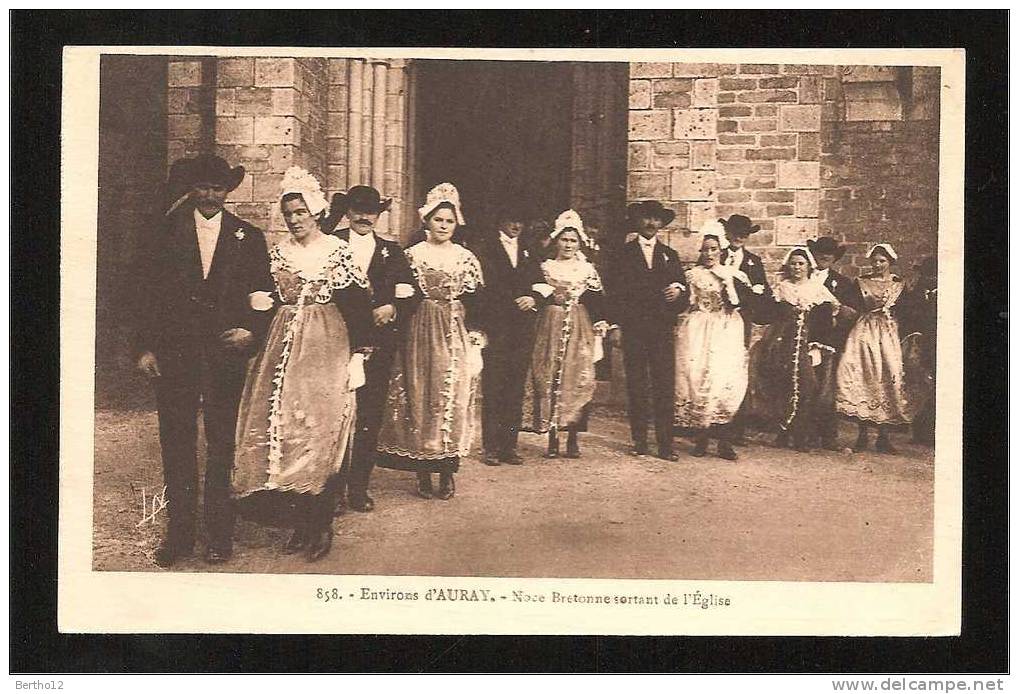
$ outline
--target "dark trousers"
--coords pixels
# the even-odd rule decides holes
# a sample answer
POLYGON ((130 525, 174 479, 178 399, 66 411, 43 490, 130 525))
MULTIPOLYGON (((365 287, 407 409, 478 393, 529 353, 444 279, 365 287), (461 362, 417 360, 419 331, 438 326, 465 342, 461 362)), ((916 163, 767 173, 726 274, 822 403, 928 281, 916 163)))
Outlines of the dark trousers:
POLYGON ((388 344, 376 350, 365 364, 365 385, 357 391, 357 427, 355 432, 352 453, 342 475, 342 484, 349 499, 363 498, 367 493, 371 475, 376 463, 377 455, 377 441, 390 378, 395 351, 394 345, 388 344))
POLYGON ((839 355, 829 354, 823 354, 821 364, 814 368, 818 383, 818 395, 816 407, 816 432, 820 439, 822 445, 833 445, 837 443, 838 425, 838 417, 835 406, 836 370, 839 355))
POLYGON ((524 385, 531 356, 531 333, 522 327, 519 332, 493 333, 489 336, 490 341, 484 352, 484 366, 482 376, 482 443, 486 452, 497 454, 515 451, 521 422, 524 385))
POLYGON ((232 545, 233 513, 231 498, 231 476, 233 465, 235 432, 239 401, 244 384, 247 362, 245 355, 226 352, 215 346, 157 354, 161 375, 155 382, 168 517, 167 541, 190 549, 195 539, 198 479, 197 458, 197 413, 202 409, 207 447, 204 492, 204 520, 210 546, 228 551, 232 545))
MULTIPOLYGON (((748 394, 744 399, 730 423, 729 422, 727 432, 730 438, 738 441, 742 440, 745 434, 747 415, 749 391, 748 394)), ((753 323, 750 318, 750 314, 747 310, 740 309, 740 314, 743 320, 744 332, 744 346, 749 351, 751 340, 753 327, 753 323)))
POLYGON ((624 325, 622 330, 623 358, 627 381, 628 411, 632 438, 636 445, 645 444, 647 438, 648 422, 653 411, 656 441, 660 452, 671 453, 675 402, 675 353, 672 326, 657 326, 646 331, 624 325), (651 401, 650 410, 648 400, 650 396, 651 401))

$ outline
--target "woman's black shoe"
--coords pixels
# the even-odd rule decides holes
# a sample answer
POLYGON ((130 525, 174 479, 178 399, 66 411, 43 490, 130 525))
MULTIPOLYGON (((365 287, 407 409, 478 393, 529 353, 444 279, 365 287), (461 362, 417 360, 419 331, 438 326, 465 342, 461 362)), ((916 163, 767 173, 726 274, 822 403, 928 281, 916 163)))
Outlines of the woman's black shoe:
POLYGON ((333 538, 333 533, 331 525, 327 525, 326 527, 313 532, 307 546, 307 561, 314 562, 325 556, 330 552, 333 538))
POLYGON ((455 483, 453 473, 440 473, 440 484, 439 489, 435 496, 439 499, 444 500, 451 499, 455 494, 455 483))
POLYGON ((855 443, 852 449, 856 452, 861 452, 866 451, 869 447, 869 437, 867 431, 861 430, 855 443))
POLYGON ((423 498, 429 499, 433 497, 433 489, 431 475, 430 473, 418 473, 418 477, 417 494, 423 498))
POLYGON ((708 443, 706 439, 701 440, 697 440, 694 447, 691 452, 691 455, 695 457, 702 457, 706 455, 708 443))
POLYGON ((727 460, 736 461, 738 458, 737 454, 730 443, 721 441, 719 441, 717 445, 717 453, 719 457, 727 460))
POLYGON ((885 454, 893 454, 897 453, 897 449, 892 445, 886 434, 880 434, 877 439, 875 444, 875 448, 877 452, 885 454))
POLYGON ((306 546, 307 538, 306 528, 299 527, 294 529, 288 542, 284 547, 283 552, 285 554, 293 554, 301 551, 306 546))
POLYGON ((554 433, 549 433, 548 446, 545 455, 546 458, 557 458, 559 454, 559 444, 558 435, 554 433))

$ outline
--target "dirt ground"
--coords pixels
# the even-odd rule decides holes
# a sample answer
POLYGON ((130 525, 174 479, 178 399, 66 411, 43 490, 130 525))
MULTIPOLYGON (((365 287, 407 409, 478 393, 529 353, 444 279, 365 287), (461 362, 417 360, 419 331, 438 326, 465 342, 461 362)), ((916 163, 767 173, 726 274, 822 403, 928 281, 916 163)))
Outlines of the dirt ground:
MULTIPOLYGON (((906 433, 894 438, 900 454, 801 453, 773 448, 761 434, 740 450, 740 461, 689 457, 690 441, 678 439, 679 462, 629 455, 625 414, 602 407, 592 416, 591 433, 581 436, 582 459, 542 459, 542 437, 521 435, 524 466, 486 467, 473 457, 462 462, 455 499, 444 501, 417 498, 413 474, 376 469, 370 489, 378 508, 371 514, 348 512, 334 520, 336 536, 331 554, 314 564, 281 552, 290 531, 242 521, 237 526, 234 558, 215 571, 330 574, 840 581, 932 581, 933 450, 909 444, 906 433)), ((152 560, 166 512, 157 513, 155 522, 143 522, 142 488, 148 498, 162 487, 155 412, 102 410, 97 412, 94 505, 94 567, 98 570, 161 571, 152 560)), ((175 571, 211 571, 198 557, 174 566, 175 571)), ((844 425, 840 440, 851 445, 856 430, 844 425)))

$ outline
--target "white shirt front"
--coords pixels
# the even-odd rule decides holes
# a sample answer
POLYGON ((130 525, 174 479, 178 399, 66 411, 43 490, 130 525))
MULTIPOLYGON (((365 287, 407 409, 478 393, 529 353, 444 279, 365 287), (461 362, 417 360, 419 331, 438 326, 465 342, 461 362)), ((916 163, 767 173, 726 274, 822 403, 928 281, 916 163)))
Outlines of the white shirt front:
POLYGON ((647 269, 652 269, 653 265, 653 254, 654 248, 657 242, 657 237, 653 237, 649 240, 642 236, 638 236, 638 242, 644 257, 647 269))
POLYGON ((221 229, 222 219, 222 210, 208 220, 195 208, 194 217, 197 237, 203 273, 203 278, 207 278, 209 273, 221 229))
POLYGON ((349 243, 351 247, 354 262, 366 276, 376 249, 376 242, 374 233, 361 235, 351 230, 349 236, 349 243))
POLYGON ((518 241, 517 237, 510 237, 500 230, 499 234, 502 245, 509 258, 511 264, 513 268, 516 268, 518 257, 518 241))
POLYGON ((743 246, 736 249, 730 247, 729 250, 726 264, 738 268, 741 266, 743 259, 743 246))
POLYGON ((821 270, 815 270, 813 277, 818 283, 823 284, 827 280, 829 273, 829 268, 821 270))

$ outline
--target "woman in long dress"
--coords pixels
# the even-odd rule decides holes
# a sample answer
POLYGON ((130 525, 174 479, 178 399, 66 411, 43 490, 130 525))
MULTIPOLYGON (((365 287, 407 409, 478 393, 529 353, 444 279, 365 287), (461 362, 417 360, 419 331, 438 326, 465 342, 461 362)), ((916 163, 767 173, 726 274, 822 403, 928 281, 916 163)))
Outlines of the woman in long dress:
POLYGON ((370 351, 367 342, 370 333, 371 313, 367 279, 355 265, 348 245, 337 237, 324 234, 320 227, 328 208, 317 181, 307 172, 295 167, 285 172, 280 207, 291 235, 270 250, 271 273, 275 286, 250 297, 255 310, 275 310, 265 344, 250 366, 239 409, 233 489, 242 509, 261 516, 267 507, 280 514, 279 506, 289 506, 296 514, 293 534, 285 551, 305 550, 311 562, 327 554, 331 546, 334 499, 334 477, 350 453, 355 419, 355 390, 363 381, 363 359, 370 351))
POLYGON ((706 454, 709 438, 716 439, 718 456, 730 460, 737 460, 726 426, 739 410, 747 389, 747 353, 744 345, 743 320, 738 311, 739 300, 734 283, 738 281, 749 286, 749 279, 739 270, 721 264, 721 239, 712 233, 703 236, 698 264, 687 271, 685 275, 690 295, 690 306, 678 321, 676 329, 676 381, 675 426, 697 430, 692 455, 699 457, 706 454))
POLYGON ((836 373, 836 408, 839 413, 856 421, 860 427, 854 450, 860 452, 869 448, 869 428, 874 425, 878 430, 876 450, 883 453, 895 453, 888 436, 888 427, 909 423, 914 419, 914 404, 907 395, 898 321, 896 315, 904 284, 899 277, 891 273, 891 267, 897 260, 897 254, 889 244, 881 243, 874 246, 867 255, 872 264, 872 273, 857 279, 854 288, 860 316, 848 335, 845 350, 836 373))
POLYGON ((601 279, 593 264, 588 261, 580 248, 588 242, 580 215, 569 209, 557 218, 552 235, 556 255, 540 264, 540 275, 532 286, 532 297, 541 307, 535 331, 535 339, 525 385, 522 430, 549 434, 546 457, 557 457, 559 453, 559 431, 568 431, 565 458, 580 458, 578 432, 587 430, 588 410, 595 391, 595 364, 602 356, 601 341, 608 329, 608 323, 603 320, 603 289, 601 279))
POLYGON ((820 419, 824 413, 821 397, 822 383, 821 374, 835 353, 834 313, 839 303, 823 284, 810 279, 815 263, 808 248, 796 247, 788 253, 782 267, 783 278, 773 289, 773 302, 761 306, 760 320, 769 324, 762 338, 752 348, 750 356, 748 403, 751 415, 777 428, 779 432, 775 445, 786 446, 790 440, 797 450, 808 451, 819 432, 820 419))
POLYGON ((451 241, 457 226, 464 223, 457 189, 447 182, 432 189, 419 213, 425 226, 425 240, 405 249, 415 284, 397 286, 398 314, 403 316, 401 339, 394 361, 379 436, 380 466, 417 472, 419 494, 426 498, 451 499, 455 492, 455 477, 461 457, 469 454, 473 437, 475 401, 480 372, 484 334, 474 329, 477 315, 476 302, 484 281, 478 259, 464 247, 451 241), (432 474, 439 473, 439 489, 433 491, 432 474))

